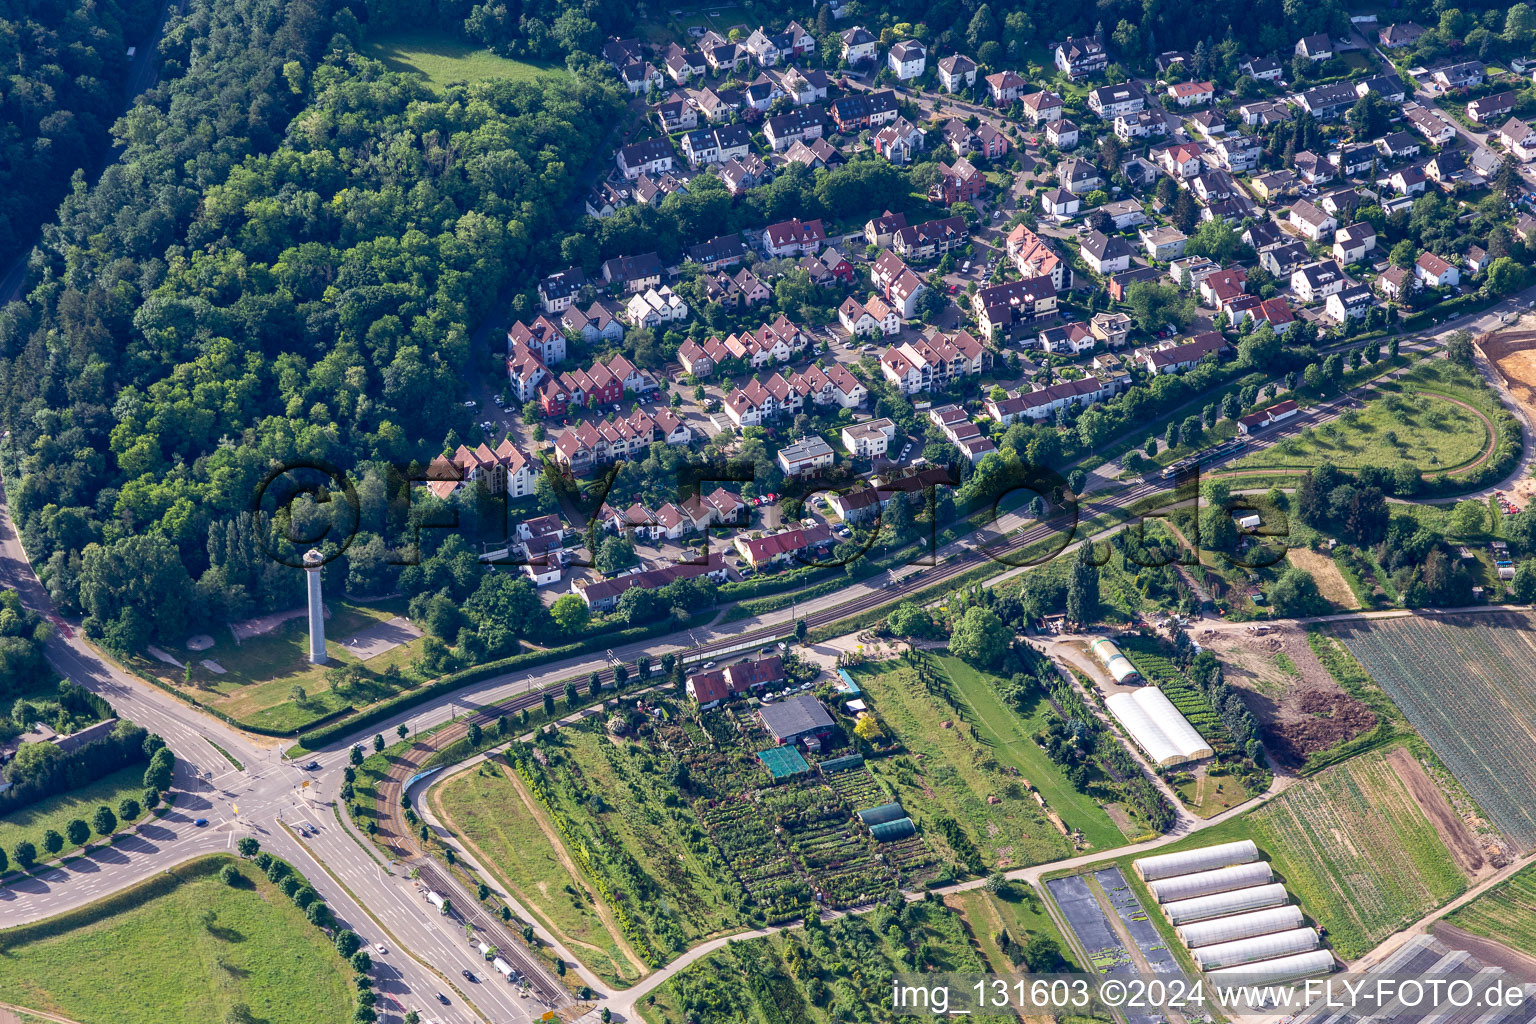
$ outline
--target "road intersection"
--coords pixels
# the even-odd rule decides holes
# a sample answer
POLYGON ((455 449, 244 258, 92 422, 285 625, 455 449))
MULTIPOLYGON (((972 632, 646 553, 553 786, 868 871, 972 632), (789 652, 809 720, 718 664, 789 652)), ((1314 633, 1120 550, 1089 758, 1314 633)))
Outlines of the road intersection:
MULTIPOLYGON (((283 759, 280 747, 247 736, 119 668, 72 631, 61 628, 48 643, 47 657, 60 674, 106 698, 119 714, 162 736, 178 757, 174 802, 163 817, 150 819, 116 842, 0 887, 0 904, 9 923, 37 920, 83 905, 198 856, 231 851, 237 838, 252 834, 271 852, 291 862, 325 898, 342 924, 390 951, 376 958, 376 982, 385 1016, 412 1008, 443 1024, 484 1020, 517 1022, 538 1016, 553 1003, 572 1004, 530 953, 504 941, 496 942, 551 999, 529 996, 488 969, 475 943, 479 934, 498 935, 502 926, 482 912, 476 940, 467 939, 461 918, 440 916, 422 896, 409 870, 440 873, 441 868, 407 847, 405 864, 390 864, 379 849, 345 823, 339 807, 340 775, 351 745, 404 724, 419 734, 491 705, 515 700, 587 673, 612 669, 609 654, 573 658, 528 672, 486 680, 382 723, 312 756, 321 766, 315 773, 283 759), (475 972, 478 983, 462 981, 462 971, 475 972), (302 839, 293 826, 307 823, 302 839)), ((840 621, 855 610, 881 605, 971 568, 984 559, 973 536, 941 549, 937 567, 911 566, 794 607, 690 633, 615 648, 610 657, 632 664, 637 656, 712 651, 745 643, 750 647, 789 635, 795 616, 815 624, 840 621)), ((25 604, 58 623, 52 602, 32 571, 6 507, 0 503, 0 585, 16 589, 25 604)), ((1048 537, 1048 529, 1014 513, 985 529, 993 544, 1015 549, 1048 537)), ((1089 515, 1128 507, 1161 488, 1135 481, 1084 502, 1089 515)), ((1350 403, 1348 394, 1312 408, 1284 432, 1337 415, 1350 403)), ((1497 323, 1500 307, 1442 324, 1440 332, 1497 323)), ((474 914, 476 900, 455 892, 454 905, 474 914)), ((633 1005, 633 989, 609 1006, 633 1005)), ((1005 576, 1026 570, 998 567, 1005 576)), ((536 927, 546 944, 553 938, 536 927)))

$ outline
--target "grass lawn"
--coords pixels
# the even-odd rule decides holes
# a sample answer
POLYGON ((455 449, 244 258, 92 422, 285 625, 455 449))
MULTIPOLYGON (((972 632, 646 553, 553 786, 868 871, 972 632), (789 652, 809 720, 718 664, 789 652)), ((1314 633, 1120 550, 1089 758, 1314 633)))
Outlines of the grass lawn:
POLYGON ((1491 439, 1484 423, 1469 411, 1433 394, 1392 395, 1369 402, 1363 410, 1352 410, 1336 420, 1302 432, 1275 445, 1247 455, 1235 465, 1235 469, 1294 469, 1299 471, 1330 463, 1348 471, 1366 466, 1411 464, 1428 473, 1451 470, 1472 462, 1487 449, 1491 439))
POLYGON ((1315 428, 1237 461, 1230 471, 1235 478, 1242 469, 1293 469, 1300 472, 1328 461, 1346 470, 1372 465, 1410 464, 1427 476, 1466 469, 1496 443, 1483 419, 1455 401, 1463 402, 1493 419, 1496 426, 1508 418, 1479 376, 1444 360, 1422 360, 1400 378, 1377 385, 1381 396, 1325 425, 1315 428))
POLYGON ((1026 715, 1004 705, 985 676, 958 658, 946 657, 937 659, 975 715, 974 723, 981 735, 1000 759, 1018 768, 1072 828, 1080 828, 1094 846, 1107 849, 1121 844, 1125 840, 1120 830, 1092 798, 1079 792, 1069 784, 1033 737, 1046 728, 1055 713, 1043 695, 1026 715))
POLYGON ((1229 776, 1209 777, 1203 769, 1190 775, 1190 780, 1176 784, 1174 788, 1184 806, 1192 813, 1201 818, 1210 818, 1248 800, 1251 796, 1243 784, 1229 776))
POLYGON ((125 909, 113 909, 105 918, 44 937, 7 941, 8 934, 0 931, 0 1000, 65 1016, 85 1024, 204 1024, 235 1019, 236 1006, 248 1006, 246 1019, 278 1024, 341 1024, 352 1019, 355 1003, 352 973, 320 930, 309 924, 297 907, 251 865, 239 864, 250 885, 232 889, 208 871, 232 860, 218 857, 176 869, 183 882, 158 895, 146 895, 125 909))
MULTIPOLYGON (((327 652, 334 665, 363 665, 366 675, 343 694, 332 691, 326 668, 308 663, 308 622, 304 615, 287 620, 272 631, 237 643, 227 628, 214 632, 214 647, 195 654, 190 687, 182 670, 146 656, 135 660, 135 667, 243 724, 269 730, 297 731, 349 705, 360 708, 422 681, 414 663, 423 639, 419 638, 361 663, 339 643, 370 627, 405 613, 404 600, 358 603, 335 598, 326 602, 332 616, 326 620, 327 652), (199 663, 209 659, 226 671, 221 675, 199 663), (400 671, 394 683, 384 676, 392 665, 400 671), (296 685, 305 691, 302 702, 292 696, 296 685)), ((179 650, 173 655, 184 660, 194 655, 179 650)))
POLYGON ((373 37, 365 47, 366 55, 382 62, 393 71, 420 73, 439 91, 449 84, 460 82, 472 83, 489 80, 531 81, 541 76, 566 73, 561 66, 503 58, 488 50, 460 40, 451 33, 428 30, 395 32, 373 37))
POLYGON ((70 820, 80 818, 89 822, 98 806, 107 805, 116 815, 118 803, 124 797, 141 798, 143 791, 144 764, 127 767, 85 786, 56 795, 14 811, 0 818, 0 847, 9 853, 20 840, 30 840, 37 849, 39 861, 50 856, 44 852, 42 838, 45 831, 51 828, 63 835, 70 820))
POLYGON ((944 902, 961 911, 981 952, 987 961, 991 972, 1001 974, 1012 973, 1015 969, 1015 963, 1000 951, 997 939, 1004 929, 1020 947, 1036 935, 1042 935, 1054 942, 1067 962, 1069 971, 1079 971, 1073 960, 1070 947, 1045 909, 1041 898, 1033 893, 1025 894, 1026 883, 1015 883, 1007 898, 979 889, 973 889, 947 897, 944 902))
MULTIPOLYGON (((954 685, 945 699, 925 691, 908 670, 870 666, 852 671, 882 721, 904 745, 905 754, 870 762, 869 769, 895 791, 903 805, 933 843, 941 841, 940 818, 952 818, 976 847, 986 867, 1010 869, 1061 858, 1073 853, 1073 845, 1047 818, 1024 784, 1067 788, 1057 769, 1037 746, 1032 752, 1027 723, 1010 729, 999 719, 994 725, 1006 739, 999 741, 954 685)), ((1103 810, 1073 815, 1072 806, 1053 804, 1069 826, 1093 827, 1093 832, 1111 848, 1125 841, 1103 810)))
POLYGON ((1498 886, 1447 916, 1444 921, 1468 932, 1495 940, 1531 956, 1536 956, 1536 864, 1525 868, 1498 886))
POLYGON ((509 771, 499 764, 483 763, 475 770, 461 773, 429 792, 432 807, 460 838, 472 844, 498 880, 606 982, 628 984, 638 980, 644 970, 625 954, 619 931, 584 881, 573 875, 574 863, 554 844, 521 794, 509 771))

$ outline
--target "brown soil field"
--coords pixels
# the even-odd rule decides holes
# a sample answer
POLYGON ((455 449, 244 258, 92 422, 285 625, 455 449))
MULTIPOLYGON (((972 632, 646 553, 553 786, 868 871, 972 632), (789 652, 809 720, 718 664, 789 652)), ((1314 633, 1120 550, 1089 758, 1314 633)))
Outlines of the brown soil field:
POLYGON ((1417 759, 1406 748, 1400 747, 1389 753, 1387 760, 1419 805, 1460 867, 1474 880, 1491 871, 1477 841, 1451 807, 1442 790, 1430 779, 1417 759))
MULTIPOLYGON (((1482 335, 1474 342, 1504 380, 1512 396, 1521 408, 1530 422, 1536 422, 1536 330, 1531 330, 1529 318, 1522 318, 1518 327, 1482 335)), ((1524 478, 1513 484, 1513 493, 1528 502, 1536 497, 1536 479, 1524 478)))
POLYGON ((1377 715, 1367 706, 1344 692, 1314 655, 1301 628, 1290 624, 1272 625, 1264 637, 1236 631, 1215 631, 1194 638, 1222 660, 1226 679, 1237 688, 1259 724, 1267 750, 1284 769, 1300 768, 1311 754, 1328 749, 1374 727, 1377 715), (1300 674, 1296 676, 1282 669, 1277 658, 1282 653, 1300 674))
POLYGON ((1316 582, 1323 597, 1345 610, 1355 610, 1361 606, 1331 557, 1304 547, 1294 547, 1287 552, 1287 557, 1291 564, 1311 574, 1316 582))
POLYGON ((1536 981, 1536 959, 1521 953, 1493 940, 1472 934, 1450 924, 1440 921, 1431 925, 1429 930, 1432 935, 1449 947, 1466 951, 1477 957, 1484 965, 1501 967, 1519 979, 1527 982, 1536 981))

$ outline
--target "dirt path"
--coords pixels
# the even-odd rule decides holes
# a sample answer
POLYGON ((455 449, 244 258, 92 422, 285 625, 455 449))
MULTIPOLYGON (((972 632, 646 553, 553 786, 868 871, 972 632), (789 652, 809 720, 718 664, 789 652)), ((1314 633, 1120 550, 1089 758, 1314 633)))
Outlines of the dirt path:
MULTIPOLYGON (((515 886, 497 870, 492 859, 457 824, 441 802, 443 789, 439 787, 428 791, 426 797, 437 820, 452 830, 456 838, 485 871, 510 892, 515 893, 519 901, 531 911, 539 904, 531 898, 534 894, 526 892, 515 886)), ((600 920, 642 979, 649 970, 636 956, 616 926, 602 901, 593 894, 593 903, 600 920)), ((575 883, 586 889, 584 879, 574 868, 557 836, 552 836, 537 808, 529 805, 529 812, 535 818, 557 856, 575 883)), ((609 951, 588 942, 576 939, 558 927, 547 914, 541 914, 541 923, 565 946, 609 957, 609 951)), ((505 768, 526 806, 529 799, 519 779, 505 768)))
MULTIPOLYGON (((603 899, 588 886, 583 873, 571 858, 566 850, 562 839, 528 792, 521 778, 508 766, 500 763, 499 768, 510 781, 530 814, 536 822, 564 868, 576 884, 582 887, 607 931, 626 958, 643 978, 651 970, 637 955, 625 938, 617 921, 603 899)), ((587 948, 597 949, 583 941, 574 943, 587 948)))
POLYGON ((1489 867, 1479 845, 1450 805, 1443 792, 1425 773, 1421 764, 1403 747, 1398 747, 1388 755, 1387 760, 1432 824, 1460 867, 1474 879, 1489 872, 1489 867))
POLYGON ((20 1018, 15 1014, 24 1013, 34 1017, 53 1021, 59 1024, 79 1024, 73 1019, 40 1010, 0 1002, 0 1024, 19 1024, 20 1018))

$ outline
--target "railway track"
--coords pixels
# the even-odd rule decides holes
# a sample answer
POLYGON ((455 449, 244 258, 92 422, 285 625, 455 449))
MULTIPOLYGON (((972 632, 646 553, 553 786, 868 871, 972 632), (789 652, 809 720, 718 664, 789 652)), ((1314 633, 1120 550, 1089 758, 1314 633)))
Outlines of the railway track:
MULTIPOLYGON (((569 676, 561 675, 549 683, 475 710, 469 715, 438 730, 432 746, 418 741, 394 759, 378 792, 379 838, 392 848, 400 861, 412 867, 459 906, 477 909, 487 931, 496 936, 501 954, 523 971, 540 998, 557 1005, 571 1000, 565 988, 500 920, 485 912, 475 896, 423 851, 405 821, 401 799, 405 785, 437 750, 464 738, 471 723, 485 728, 499 717, 541 705, 545 694, 560 691, 569 676)), ((826 626, 878 607, 898 603, 913 594, 959 577, 985 560, 996 560, 1011 569, 1015 564, 1004 559, 1062 532, 1059 527, 1041 524, 1004 538, 996 538, 949 556, 946 560, 844 603, 802 616, 809 629, 826 626)), ((761 627, 698 645, 686 653, 691 660, 706 658, 712 653, 738 652, 787 638, 794 628, 788 623, 761 627)), ((1125 509, 1149 495, 1170 492, 1166 484, 1140 481, 1080 507, 1079 521, 1125 509)), ((1348 393, 1315 408, 1286 431, 1342 410, 1350 399, 1348 393)), ((1243 455, 1234 451, 1202 464, 1202 469, 1214 468, 1243 455)), ((603 683, 611 686, 614 674, 612 664, 598 673, 603 683)), ((638 678, 637 667, 629 678, 638 678)))

